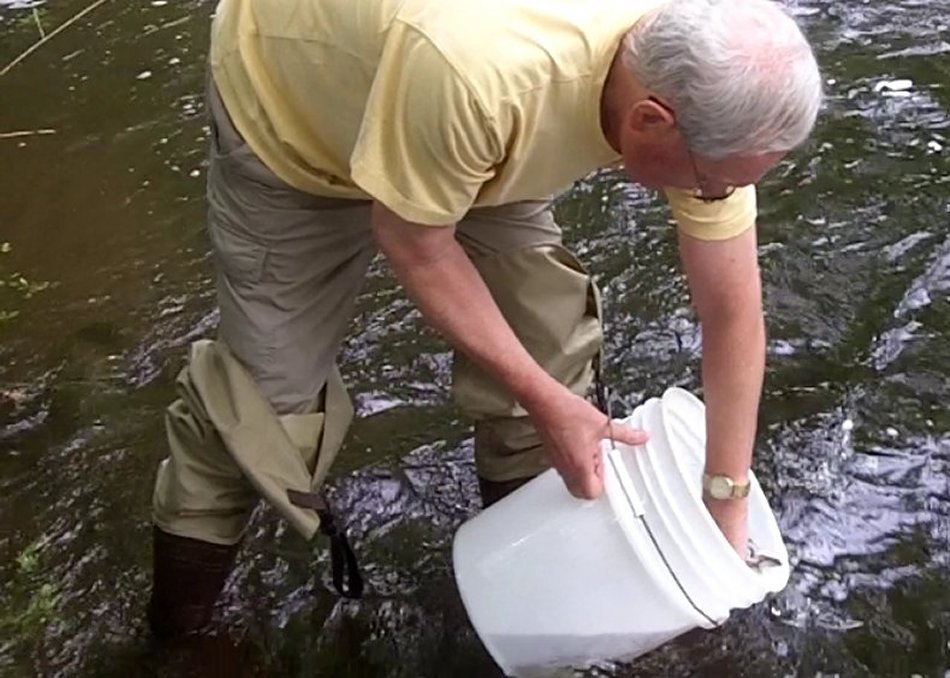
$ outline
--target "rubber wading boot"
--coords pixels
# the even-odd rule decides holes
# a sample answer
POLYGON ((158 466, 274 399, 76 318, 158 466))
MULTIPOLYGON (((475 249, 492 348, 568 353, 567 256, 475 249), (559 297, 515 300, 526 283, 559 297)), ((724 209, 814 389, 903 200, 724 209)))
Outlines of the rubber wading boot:
POLYGON ((153 587, 148 609, 148 620, 151 631, 156 640, 163 642, 179 639, 200 630, 210 622, 215 602, 233 565, 240 544, 229 546, 210 543, 195 539, 173 535, 153 526, 153 587))
POLYGON ((479 476, 478 481, 483 507, 486 508, 495 503, 533 479, 533 477, 519 478, 506 481, 490 481, 479 476))

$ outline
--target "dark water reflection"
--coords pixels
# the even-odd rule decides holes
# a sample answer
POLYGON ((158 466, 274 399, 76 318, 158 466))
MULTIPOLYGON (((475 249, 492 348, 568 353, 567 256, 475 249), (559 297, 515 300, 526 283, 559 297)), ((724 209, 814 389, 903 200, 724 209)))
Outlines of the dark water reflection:
MULTIPOLYGON (((950 668, 950 486, 950 228, 949 2, 848 2, 798 2, 794 8, 817 45, 828 82, 829 104, 813 141, 776 171, 762 189, 760 243, 771 352, 755 468, 775 507, 795 564, 789 588, 767 603, 735 615, 722 631, 691 635, 629 666, 602 666, 591 674, 619 676, 945 676, 950 668)), ((188 341, 212 333, 216 321, 202 223, 206 134, 200 96, 210 6, 157 0, 133 5, 107 3, 0 80, 0 132, 52 128, 57 134, 0 140, 0 240, 12 246, 0 259, 0 274, 53 283, 29 299, 0 287, 0 308, 21 314, 0 324, 0 675, 172 675, 146 651, 141 617, 148 584, 148 507, 155 464, 164 455, 160 417, 188 341)), ((470 439, 447 395, 450 357, 378 266, 366 288, 344 357, 346 376, 360 413, 332 485, 366 567, 370 594, 357 604, 332 596, 325 551, 304 544, 262 509, 221 608, 222 617, 257 649, 257 668, 275 675, 392 676, 496 676, 467 622, 451 578, 449 544, 455 527, 476 510, 470 439)), ((665 212, 650 196, 605 173, 578 186, 559 206, 570 240, 602 282, 609 316, 607 374, 630 406, 668 384, 696 388, 699 331, 690 312, 665 212)), ((5 63, 37 37, 32 9, 0 0, 0 62, 5 63)), ((60 1, 35 5, 48 31, 78 9, 60 1)))

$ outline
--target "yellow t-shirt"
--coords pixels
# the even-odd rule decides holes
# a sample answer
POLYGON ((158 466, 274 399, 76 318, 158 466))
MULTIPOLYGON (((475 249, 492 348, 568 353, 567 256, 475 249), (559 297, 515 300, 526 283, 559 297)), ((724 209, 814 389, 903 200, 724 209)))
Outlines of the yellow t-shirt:
MULTIPOLYGON (((216 84, 235 126, 255 153, 278 176, 300 190, 330 197, 376 199, 407 220, 435 226, 459 221, 470 208, 549 197, 590 172, 620 160, 604 138, 600 124, 600 96, 608 68, 623 34, 658 0, 299 0, 221 0, 214 19, 210 60, 216 84)), ((680 191, 666 192, 674 215, 683 230, 700 238, 727 238, 752 225, 755 217, 754 188, 739 189, 730 199, 709 206, 680 191)))

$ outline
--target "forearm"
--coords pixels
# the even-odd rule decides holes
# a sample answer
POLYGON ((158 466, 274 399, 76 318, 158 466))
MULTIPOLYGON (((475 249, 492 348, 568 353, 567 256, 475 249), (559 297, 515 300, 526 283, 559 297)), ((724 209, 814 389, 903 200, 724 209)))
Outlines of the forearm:
POLYGON ((713 474, 725 474, 737 479, 745 478, 751 464, 765 363, 765 329, 761 312, 756 308, 727 318, 719 318, 703 323, 703 344, 702 375, 707 417, 706 423, 707 449, 706 471, 713 474))
MULTIPOLYGON (((422 243, 407 245, 404 235, 418 231, 407 231, 386 211, 376 209, 374 221, 377 241, 389 261, 395 275, 419 309, 428 324, 443 335, 452 345, 500 381, 529 412, 543 403, 558 383, 544 371, 525 349, 503 316, 473 264, 454 238, 426 238, 434 233, 422 232, 422 243)), ((428 228, 410 224, 409 229, 428 228)))

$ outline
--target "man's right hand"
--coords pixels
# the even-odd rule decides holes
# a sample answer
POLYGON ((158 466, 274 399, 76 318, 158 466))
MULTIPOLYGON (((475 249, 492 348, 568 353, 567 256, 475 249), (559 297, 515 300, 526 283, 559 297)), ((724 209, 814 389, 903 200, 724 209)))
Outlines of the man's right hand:
MULTIPOLYGON (((564 481, 570 493, 577 498, 594 499, 602 494, 604 485, 601 441, 610 437, 608 417, 586 400, 557 385, 541 398, 535 406, 526 408, 540 436, 547 456, 564 481)), ((645 431, 629 428, 614 422, 613 433, 615 442, 636 445, 646 442, 648 435, 645 431)))

